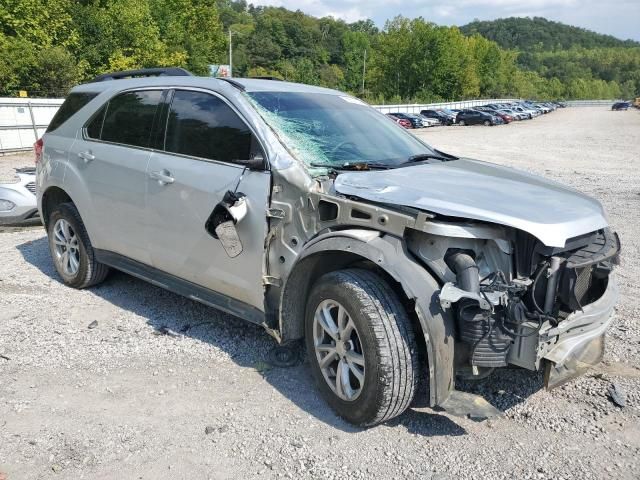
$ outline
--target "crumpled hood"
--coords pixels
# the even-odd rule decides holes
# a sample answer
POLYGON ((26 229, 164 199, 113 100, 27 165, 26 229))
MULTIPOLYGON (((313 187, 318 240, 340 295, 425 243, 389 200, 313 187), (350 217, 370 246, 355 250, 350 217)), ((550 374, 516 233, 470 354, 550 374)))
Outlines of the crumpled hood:
POLYGON ((567 239, 606 227, 608 223, 603 208, 598 201, 575 190, 544 178, 514 169, 489 163, 466 159, 421 165, 381 171, 345 172, 336 177, 334 187, 337 192, 375 202, 413 207, 443 215, 485 221, 513 227, 530 233, 548 246, 564 247, 567 239))

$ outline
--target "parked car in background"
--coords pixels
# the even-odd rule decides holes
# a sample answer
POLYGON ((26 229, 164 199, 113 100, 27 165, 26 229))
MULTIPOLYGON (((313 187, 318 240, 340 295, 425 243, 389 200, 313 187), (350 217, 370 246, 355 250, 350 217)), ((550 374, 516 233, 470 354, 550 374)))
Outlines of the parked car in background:
POLYGON ((514 118, 514 120, 520 121, 528 119, 529 117, 528 115, 522 112, 518 112, 509 108, 504 108, 506 109, 499 110, 499 111, 507 114, 514 118))
POLYGON ((614 110, 627 110, 631 107, 631 103, 629 102, 617 102, 613 104, 611 109, 614 110))
POLYGON ((458 113, 456 122, 461 126, 470 125, 479 125, 492 126, 504 123, 504 121, 498 117, 479 110, 465 109, 458 113))
POLYGON ((434 119, 439 121, 443 125, 451 125, 455 123, 455 115, 446 113, 441 110, 421 110, 420 114, 425 117, 434 119))
POLYGON ((505 113, 502 109, 496 106, 492 106, 486 105, 482 106, 473 107, 472 110, 478 110, 484 112, 488 114, 502 119, 506 123, 510 123, 515 119, 513 115, 505 113))
POLYGON ((538 110, 541 114, 545 114, 550 112, 552 110, 548 107, 546 107, 540 104, 534 103, 525 103, 525 105, 529 108, 534 110, 538 110))
POLYGON ((31 221, 36 221, 39 217, 37 208, 36 189, 36 170, 34 166, 15 169, 15 174, 10 178, 4 179, 0 179, 0 224, 16 224, 31 221))
POLYGON ((386 114, 386 116, 401 126, 408 129, 412 128, 412 124, 408 119, 400 118, 397 117, 391 114, 386 114))
POLYGON ((440 111, 451 117, 454 121, 454 124, 458 112, 460 111, 458 110, 443 108, 444 109, 440 109, 440 111))
POLYGON ((514 117, 500 110, 496 110, 491 114, 498 117, 503 120, 505 124, 508 124, 514 121, 514 117))
POLYGON ((417 114, 422 120, 425 127, 429 127, 438 126, 442 125, 442 123, 439 119, 423 116, 425 115, 417 114))
POLYGON ((411 128, 422 128, 427 126, 423 120, 423 119, 415 115, 401 112, 393 112, 389 114, 397 118, 406 120, 411 123, 411 128))
POLYGON ((517 112, 525 114, 528 118, 529 119, 535 118, 541 114, 540 111, 527 108, 524 107, 520 105, 516 105, 511 108, 517 112))

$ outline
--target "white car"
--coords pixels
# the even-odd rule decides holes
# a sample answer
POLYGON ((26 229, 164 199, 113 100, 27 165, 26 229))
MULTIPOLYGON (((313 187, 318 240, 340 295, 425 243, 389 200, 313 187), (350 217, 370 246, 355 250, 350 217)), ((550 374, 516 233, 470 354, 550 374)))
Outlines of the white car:
POLYGON ((516 106, 511 108, 517 112, 527 114, 529 119, 536 117, 542 114, 539 110, 537 110, 531 109, 520 106, 516 106))
POLYGON ((424 127, 427 127, 438 126, 442 124, 438 119, 427 117, 423 115, 417 114, 421 119, 424 127))
POLYGON ((35 167, 16 168, 15 176, 5 183, 4 180, 0 184, 0 224, 15 224, 39 218, 37 206, 35 176, 35 167))

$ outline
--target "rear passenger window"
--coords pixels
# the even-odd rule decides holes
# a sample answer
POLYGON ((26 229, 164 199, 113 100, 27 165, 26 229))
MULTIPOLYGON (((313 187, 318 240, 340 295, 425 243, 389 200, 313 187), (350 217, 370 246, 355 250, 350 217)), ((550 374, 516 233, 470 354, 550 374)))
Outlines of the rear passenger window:
POLYGON ((246 160, 250 158, 252 137, 251 131, 239 116, 223 101, 216 96, 200 92, 182 91, 176 91, 171 104, 167 126, 165 145, 166 151, 215 160, 230 162, 237 160, 246 160))
POLYGON ((79 92, 69 94, 50 122, 46 131, 47 133, 52 132, 58 128, 72 116, 94 98, 99 94, 91 92, 79 92))
POLYGON ((87 136, 93 139, 100 139, 102 128, 106 110, 106 106, 102 107, 99 112, 99 113, 95 115, 89 123, 86 128, 87 136))
MULTIPOLYGON (((148 91, 127 92, 119 95, 110 100, 106 108, 100 136, 100 140, 141 147, 149 147, 152 128, 156 114, 160 110, 159 106, 162 100, 162 91, 158 90, 148 91)), ((87 126, 87 133, 90 137, 99 130, 93 122, 87 126)), ((99 115, 93 120, 98 122, 99 115)))

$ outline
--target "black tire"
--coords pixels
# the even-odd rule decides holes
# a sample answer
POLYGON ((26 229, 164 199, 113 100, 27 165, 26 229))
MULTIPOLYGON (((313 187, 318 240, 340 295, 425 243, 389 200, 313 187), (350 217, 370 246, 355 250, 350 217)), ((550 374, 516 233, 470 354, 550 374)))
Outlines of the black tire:
POLYGON ((109 267, 95 260, 95 253, 79 213, 77 209, 73 203, 65 203, 57 206, 50 214, 48 224, 48 239, 50 251, 55 268, 65 284, 71 287, 79 289, 86 288, 97 284, 103 281, 109 272, 109 267), (57 222, 62 219, 66 220, 79 239, 77 248, 79 260, 79 265, 76 274, 69 274, 65 272, 61 262, 57 258, 56 248, 54 240, 54 229, 57 222))
POLYGON ((411 404, 417 390, 421 376, 417 345, 412 323, 398 296, 382 277, 370 271, 361 269, 346 269, 325 274, 313 286, 307 305, 305 324, 305 340, 312 373, 323 396, 337 414, 350 423, 361 426, 372 426, 402 414, 411 404), (354 322, 365 362, 364 379, 359 396, 350 401, 341 399, 332 389, 323 376, 315 351, 313 331, 314 315, 318 306, 327 299, 340 303, 354 322))
POLYGON ((484 126, 492 126, 492 122, 490 120, 486 120, 483 122, 484 126))
POLYGON ((464 126, 466 125, 465 120, 459 120, 458 123, 460 126, 464 126))

